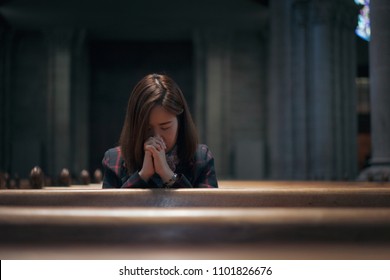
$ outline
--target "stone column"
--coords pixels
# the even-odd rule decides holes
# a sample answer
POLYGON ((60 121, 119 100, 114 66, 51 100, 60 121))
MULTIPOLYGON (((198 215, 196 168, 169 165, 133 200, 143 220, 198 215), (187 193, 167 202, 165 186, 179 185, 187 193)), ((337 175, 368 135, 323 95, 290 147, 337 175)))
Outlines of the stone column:
POLYGON ((269 77, 268 122, 268 131, 269 175, 270 179, 286 179, 291 178, 293 162, 292 161, 292 131, 291 86, 291 28, 291 6, 292 0, 276 0, 270 2, 270 42, 269 77))
POLYGON ((311 58, 308 62, 310 66, 310 97, 311 101, 309 122, 311 150, 309 163, 311 167, 311 176, 315 179, 333 179, 337 170, 337 137, 339 137, 340 108, 338 108, 339 88, 337 74, 338 67, 334 67, 337 60, 336 54, 338 50, 333 44, 335 39, 334 32, 335 19, 336 7, 332 1, 315 1, 311 4, 310 11, 311 37, 311 58))
POLYGON ((11 142, 11 132, 10 128, 11 124, 11 109, 10 105, 11 91, 10 87, 11 81, 11 70, 13 47, 14 31, 5 27, 5 25, 0 22, 1 26, 0 27, 0 172, 11 171, 11 149, 12 151, 11 142))
POLYGON ((230 133, 232 148, 232 154, 230 158, 232 174, 233 178, 241 180, 260 180, 265 178, 265 171, 267 166, 265 164, 265 146, 264 148, 266 134, 265 130, 266 126, 266 111, 267 107, 264 101, 267 95, 266 92, 267 60, 268 56, 267 39, 264 30, 259 28, 255 30, 239 30, 235 32, 232 42, 230 91, 230 102, 231 106, 229 112, 230 133))
POLYGON ((266 105, 263 101, 266 95, 266 62, 267 50, 264 35, 264 31, 260 26, 253 30, 207 31, 195 33, 195 56, 196 66, 195 70, 196 90, 196 120, 201 137, 201 141, 209 145, 215 157, 218 178, 251 179, 264 179, 265 167, 264 145, 265 139, 266 105))
POLYGON ((350 177, 356 176, 357 165, 356 156, 356 125, 355 92, 353 87, 355 70, 353 17, 355 4, 346 1, 327 0, 323 1, 311 0, 277 0, 271 2, 271 22, 269 104, 269 162, 270 171, 268 176, 272 179, 316 179, 327 180, 344 179, 347 173, 350 177))
POLYGON ((194 108, 195 115, 194 118, 199 136, 201 142, 206 141, 206 125, 207 117, 205 113, 206 107, 206 74, 205 70, 206 58, 206 41, 201 31, 195 31, 194 34, 193 44, 194 46, 194 79, 195 83, 194 88, 195 95, 194 102, 195 103, 194 108))
POLYGON ((295 42, 292 46, 292 65, 294 65, 294 71, 291 72, 292 78, 291 90, 294 97, 292 100, 292 109, 294 120, 294 132, 292 136, 292 140, 294 144, 293 154, 294 162, 290 179, 297 179, 302 180, 307 179, 310 173, 309 157, 310 143, 308 137, 309 133, 308 126, 309 100, 309 89, 308 85, 310 81, 310 69, 308 64, 309 58, 309 19, 309 9, 308 1, 295 1, 292 6, 293 19, 292 36, 295 42))
POLYGON ((339 1, 330 0, 326 1, 310 1, 310 20, 311 28, 309 72, 310 101, 311 105, 309 117, 310 129, 310 177, 314 179, 337 180, 355 178, 357 173, 357 130, 356 91, 354 86, 356 71, 356 62, 354 28, 356 20, 356 7, 349 1, 339 1))
POLYGON ((72 49, 72 68, 71 78, 72 82, 71 93, 71 114, 70 118, 71 122, 71 166, 69 167, 75 174, 79 175, 82 169, 88 169, 89 162, 89 67, 87 43, 87 34, 85 30, 74 33, 74 43, 72 49))
POLYGON ((344 9, 339 10, 337 23, 341 26, 339 36, 340 40, 340 44, 338 66, 339 70, 338 75, 340 78, 340 96, 342 96, 340 103, 340 109, 341 124, 339 132, 340 136, 338 139, 339 153, 338 161, 339 161, 337 177, 335 178, 341 179, 354 180, 358 174, 358 145, 357 141, 358 125, 357 117, 358 113, 357 108, 357 102, 356 77, 357 73, 356 40, 356 35, 354 31, 356 27, 357 15, 358 10, 354 4, 349 1, 345 3, 344 9))
POLYGON ((231 147, 230 139, 229 118, 228 118, 230 102, 229 103, 230 93, 230 35, 224 32, 212 31, 200 32, 195 35, 196 63, 196 68, 195 73, 197 73, 196 82, 196 122, 201 135, 201 142, 207 143, 215 157, 215 164, 218 178, 225 178, 229 175, 231 147))
POLYGON ((386 0, 371 0, 370 5, 371 40, 369 44, 370 74, 370 92, 371 114, 371 131, 372 151, 371 166, 362 172, 359 177, 360 180, 365 180, 388 181, 390 177, 390 98, 389 90, 390 64, 390 2, 386 0))
POLYGON ((53 30, 46 32, 49 44, 48 82, 48 98, 47 102, 48 110, 48 122, 47 137, 48 141, 47 150, 47 166, 45 172, 52 177, 57 177, 62 168, 69 168, 71 164, 71 108, 71 60, 72 56, 71 51, 73 32, 69 30, 53 30))

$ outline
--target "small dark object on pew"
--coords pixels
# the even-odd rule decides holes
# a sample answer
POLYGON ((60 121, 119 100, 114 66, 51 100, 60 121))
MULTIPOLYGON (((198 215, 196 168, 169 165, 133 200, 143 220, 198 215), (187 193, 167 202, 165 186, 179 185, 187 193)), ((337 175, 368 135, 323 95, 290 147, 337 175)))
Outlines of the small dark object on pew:
POLYGON ((366 173, 366 177, 367 181, 372 182, 389 182, 390 178, 390 172, 386 170, 379 169, 377 170, 373 170, 369 171, 366 173))
POLYGON ((0 189, 5 189, 6 187, 5 183, 5 179, 4 176, 5 176, 3 172, 0 172, 0 189))
POLYGON ((14 187, 18 189, 20 188, 20 178, 18 174, 19 173, 15 173, 14 178, 14 187))
POLYGON ((71 184, 71 176, 69 170, 65 168, 63 168, 60 173, 59 180, 59 185, 62 186, 70 186, 71 184))
POLYGON ((11 187, 11 178, 9 174, 10 173, 5 172, 7 173, 4 173, 5 187, 6 189, 10 189, 11 187))
POLYGON ((90 181, 90 176, 88 171, 85 169, 83 169, 80 174, 81 183, 84 185, 89 185, 91 180, 90 181))
POLYGON ((41 189, 44 185, 44 175, 42 169, 38 166, 36 166, 31 170, 30 175, 30 182, 31 188, 36 189, 41 189))
POLYGON ((96 169, 94 173, 94 182, 98 184, 100 184, 102 181, 102 173, 100 169, 96 169))

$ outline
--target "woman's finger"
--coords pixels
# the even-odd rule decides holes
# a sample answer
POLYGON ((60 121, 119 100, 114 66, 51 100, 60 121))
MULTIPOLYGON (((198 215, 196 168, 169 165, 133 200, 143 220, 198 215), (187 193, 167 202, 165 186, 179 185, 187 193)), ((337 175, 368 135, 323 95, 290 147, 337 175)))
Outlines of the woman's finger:
POLYGON ((147 141, 146 139, 145 145, 153 145, 159 151, 164 150, 166 149, 166 145, 164 141, 161 137, 150 137, 147 141))
POLYGON ((166 144, 164 140, 159 136, 154 138, 157 139, 155 140, 159 142, 157 143, 161 143, 160 144, 164 149, 166 149, 166 144))

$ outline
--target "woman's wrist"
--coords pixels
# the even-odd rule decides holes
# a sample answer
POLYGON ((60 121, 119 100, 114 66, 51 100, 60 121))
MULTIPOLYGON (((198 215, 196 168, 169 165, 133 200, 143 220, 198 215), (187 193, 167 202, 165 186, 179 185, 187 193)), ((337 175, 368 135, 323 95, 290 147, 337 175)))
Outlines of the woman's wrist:
POLYGON ((170 188, 171 187, 176 183, 178 176, 176 173, 173 173, 172 177, 167 181, 164 181, 164 182, 163 186, 167 188, 170 188))
POLYGON ((160 176, 163 182, 165 183, 169 181, 172 177, 174 174, 174 172, 170 169, 168 170, 162 174, 160 176))
POLYGON ((143 172, 143 170, 142 170, 138 172, 138 174, 141 178, 143 181, 148 182, 150 178, 152 175, 148 175, 143 172))

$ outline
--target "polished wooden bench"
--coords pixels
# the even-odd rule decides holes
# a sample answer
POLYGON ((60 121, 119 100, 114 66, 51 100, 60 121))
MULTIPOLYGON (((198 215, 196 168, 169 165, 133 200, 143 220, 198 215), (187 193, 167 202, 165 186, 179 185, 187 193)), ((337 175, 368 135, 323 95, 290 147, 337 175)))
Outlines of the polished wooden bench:
POLYGON ((41 190, 0 190, 0 259, 7 259, 194 259, 385 259, 390 259, 390 230, 389 185, 385 183, 343 182, 294 182, 246 181, 220 181, 220 189, 188 189, 166 190, 137 189, 127 190, 102 190, 100 185, 60 187, 47 187, 41 190))
POLYGON ((193 259, 218 260, 328 260, 390 260, 390 244, 376 243, 346 243, 312 242, 304 244, 300 242, 284 243, 286 242, 271 242, 262 244, 242 243, 216 244, 182 244, 178 245, 168 244, 85 244, 76 243, 56 244, 40 244, 32 243, 28 244, 24 243, 14 244, 0 244, 0 259, 5 260, 9 259, 14 260, 27 260, 42 259, 47 260, 51 259, 58 260, 80 260, 84 259, 89 260, 142 260, 146 259, 153 260, 173 260, 182 259, 189 260, 193 259))
POLYGON ((1 190, 0 195, 0 206, 35 206, 104 207, 390 207, 390 188, 377 186, 373 187, 335 187, 329 188, 325 186, 321 187, 290 187, 270 186, 261 188, 219 189, 132 189, 76 190, 53 189, 49 190, 1 190))
POLYGON ((240 243, 262 244, 272 242, 302 243, 315 242, 327 242, 390 244, 390 208, 228 208, 122 208, 36 207, 0 207, 0 243, 29 244, 62 244, 69 243, 92 244, 178 244, 225 244, 240 243))
MULTIPOLYGON (((289 181, 247 180, 219 180, 218 183, 220 189, 244 189, 251 188, 249 189, 268 188, 313 188, 349 188, 347 187, 356 188, 375 188, 379 187, 386 188, 390 188, 390 182, 372 182, 350 181, 289 181)), ((83 189, 87 190, 98 189, 102 189, 102 184, 90 184, 86 185, 56 186, 46 186, 42 188, 47 189, 58 190, 62 189, 66 190, 73 189, 83 189)))
POLYGON ((219 180, 219 187, 224 189, 237 188, 271 188, 304 188, 340 188, 374 188, 379 187, 390 188, 390 182, 377 182, 355 181, 292 181, 294 180, 286 181, 281 181, 259 180, 219 180))
POLYGON ((1 206, 0 211, 0 259, 7 259, 233 259, 390 259, 390 208, 136 208, 34 207, 9 207, 1 206))

